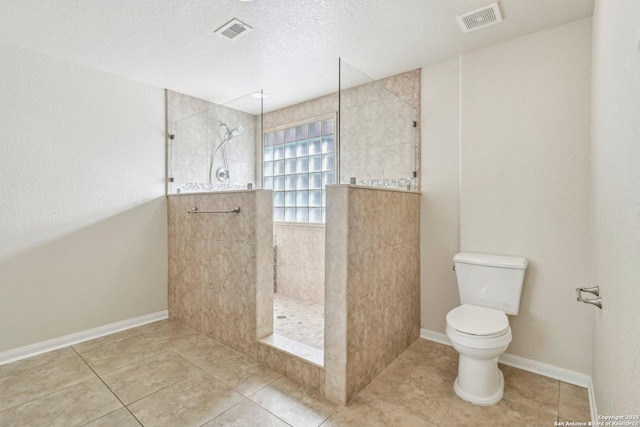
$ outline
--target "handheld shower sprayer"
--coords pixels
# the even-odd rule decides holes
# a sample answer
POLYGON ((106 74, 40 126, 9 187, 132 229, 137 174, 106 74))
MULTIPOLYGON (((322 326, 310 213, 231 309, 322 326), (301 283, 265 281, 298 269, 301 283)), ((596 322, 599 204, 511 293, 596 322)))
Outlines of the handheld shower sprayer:
POLYGON ((227 188, 230 181, 229 167, 225 145, 245 131, 244 127, 240 126, 230 130, 226 123, 221 123, 220 128, 225 130, 225 132, 221 143, 214 151, 210 160, 209 171, 209 184, 212 185, 212 170, 214 161, 218 151, 222 149, 224 162, 224 167, 217 169, 216 175, 219 180, 226 182, 227 188))

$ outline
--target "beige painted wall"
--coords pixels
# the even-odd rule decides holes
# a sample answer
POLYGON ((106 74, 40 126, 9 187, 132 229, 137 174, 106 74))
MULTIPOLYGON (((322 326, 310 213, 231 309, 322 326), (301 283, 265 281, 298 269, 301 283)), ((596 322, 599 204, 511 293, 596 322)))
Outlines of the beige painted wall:
POLYGON ((459 250, 459 60, 455 59, 425 68, 422 73, 422 134, 422 152, 421 181, 422 185, 421 206, 421 324, 423 328, 444 333, 446 323, 444 310, 452 308, 460 304, 455 273, 452 269, 454 256, 459 250))
POLYGON ((0 214, 0 352, 167 309, 167 240, 164 168, 165 135, 164 92, 165 91, 0 43, 0 119, 3 135, 0 145, 0 199, 3 205, 0 214))
POLYGON ((593 378, 598 413, 604 415, 640 414, 640 388, 637 383, 640 376, 640 310, 637 305, 640 300, 640 61, 640 3, 636 0, 623 0, 617 1, 597 0, 594 13, 592 135, 592 221, 594 276, 593 285, 599 285, 603 302, 603 310, 592 309, 595 313, 594 365, 593 378))
POLYGON ((525 281, 519 315, 509 317, 514 336, 508 353, 586 374, 591 373, 591 307, 576 303, 574 288, 590 283, 589 191, 590 169, 590 78, 591 20, 583 20, 461 55, 459 71, 453 61, 425 68, 423 130, 424 150, 442 158, 446 165, 423 173, 425 210, 429 210, 431 197, 437 210, 422 220, 432 228, 423 230, 422 240, 425 253, 444 254, 426 264, 422 284, 422 327, 444 333, 445 314, 458 304, 449 257, 456 249, 455 168, 460 167, 459 248, 464 251, 525 256, 530 262, 525 281), (461 149, 457 160, 453 148, 457 130, 461 149), (460 87, 460 107, 456 112, 456 86, 460 87))

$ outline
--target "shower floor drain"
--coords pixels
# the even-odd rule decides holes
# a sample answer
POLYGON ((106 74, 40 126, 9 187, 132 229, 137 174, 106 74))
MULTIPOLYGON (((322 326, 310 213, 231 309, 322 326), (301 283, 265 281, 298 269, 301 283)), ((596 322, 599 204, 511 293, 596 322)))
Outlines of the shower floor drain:
POLYGON ((277 319, 285 319, 288 317, 285 315, 281 315, 277 316, 277 319))

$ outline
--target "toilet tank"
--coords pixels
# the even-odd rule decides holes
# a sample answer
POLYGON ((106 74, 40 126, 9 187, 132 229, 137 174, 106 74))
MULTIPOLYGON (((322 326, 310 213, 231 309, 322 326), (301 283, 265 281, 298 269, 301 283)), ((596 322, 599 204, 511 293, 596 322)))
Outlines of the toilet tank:
POLYGON ((470 304, 497 309, 511 315, 518 315, 521 294, 525 272, 528 262, 526 258, 518 257, 483 254, 471 253, 459 253, 454 256, 454 261, 461 304, 470 304))

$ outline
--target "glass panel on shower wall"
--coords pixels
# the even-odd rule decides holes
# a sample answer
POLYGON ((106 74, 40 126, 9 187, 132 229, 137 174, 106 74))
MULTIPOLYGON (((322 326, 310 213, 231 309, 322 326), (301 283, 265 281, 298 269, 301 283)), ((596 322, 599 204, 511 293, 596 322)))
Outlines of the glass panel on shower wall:
MULTIPOLYGON (((413 125, 417 119, 416 109, 402 98, 412 99, 409 93, 395 93, 385 86, 390 79, 374 80, 356 68, 340 59, 340 117, 339 121, 340 147, 340 183, 349 184, 354 177, 358 185, 416 190, 416 180, 413 175, 416 170, 416 129, 413 125)), ((413 85, 409 85, 409 90, 413 91, 413 85)))
MULTIPOLYGON (((247 184, 262 183, 262 168, 257 166, 264 162, 270 162, 265 169, 265 175, 274 177, 278 168, 275 138, 265 143, 268 150, 262 151, 262 99, 250 94, 220 105, 167 90, 168 132, 168 194, 189 192, 210 191, 222 191, 247 188, 247 184)), ((273 187, 275 178, 270 178, 268 185, 273 187)))

